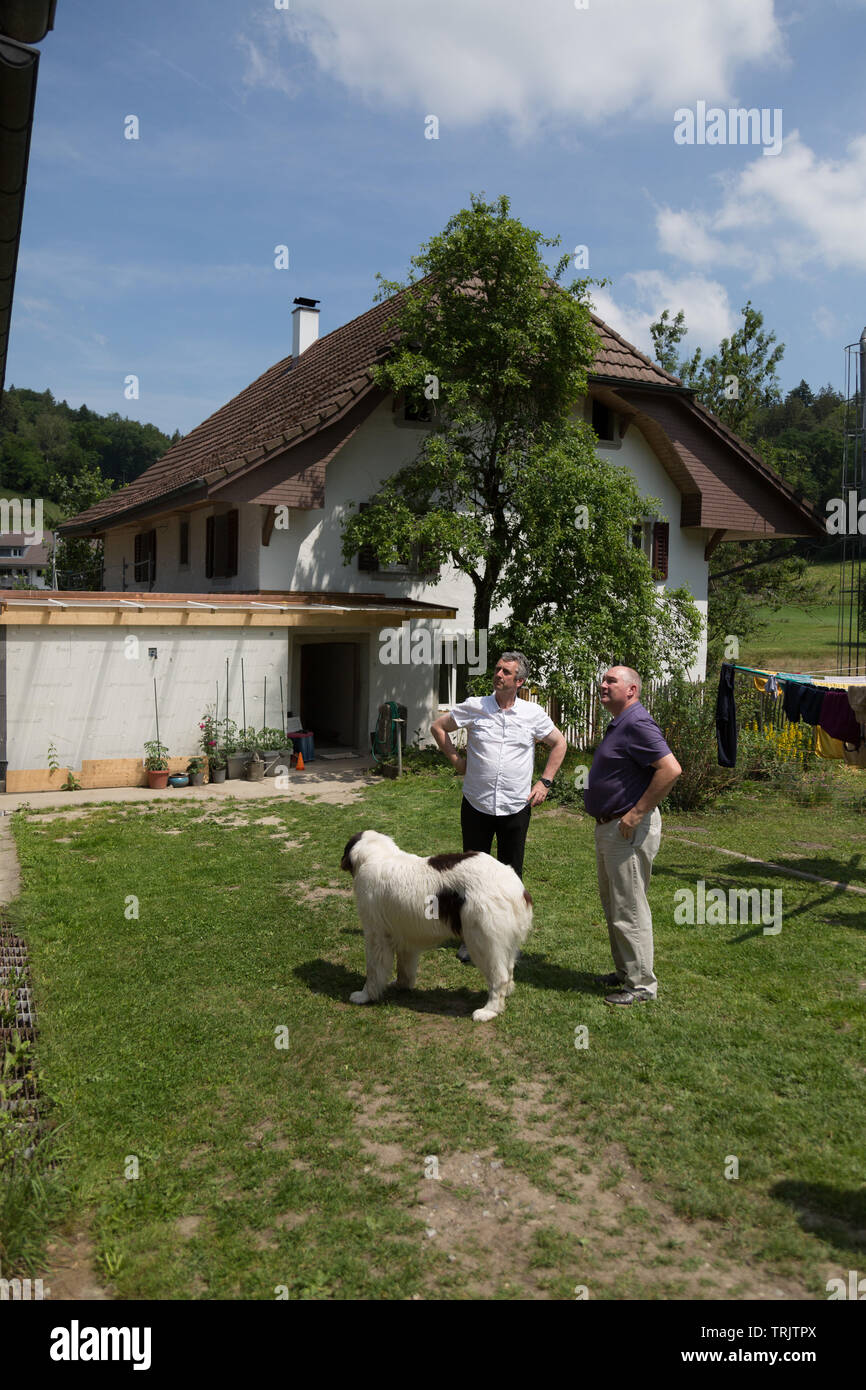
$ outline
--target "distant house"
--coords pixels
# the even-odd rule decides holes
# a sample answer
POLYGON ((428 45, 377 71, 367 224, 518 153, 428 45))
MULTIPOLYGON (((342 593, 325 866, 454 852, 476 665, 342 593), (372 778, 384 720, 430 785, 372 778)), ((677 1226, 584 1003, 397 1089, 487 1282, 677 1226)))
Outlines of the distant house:
MULTIPOLYGON (((345 564, 340 544, 344 516, 375 493, 383 479, 413 458, 426 423, 372 382, 370 370, 388 348, 385 322, 394 314, 394 300, 384 302, 320 339, 317 300, 297 300, 292 352, 185 437, 130 485, 57 528, 63 536, 104 539, 104 594, 0 595, 7 681, 5 758, 11 773, 43 766, 49 729, 64 761, 105 765, 139 756, 144 739, 153 737, 153 676, 157 677, 161 732, 174 751, 190 751, 204 705, 228 694, 230 715, 240 722, 245 697, 247 723, 280 723, 280 701, 316 733, 319 743, 366 750, 380 703, 393 698, 408 707, 408 736, 425 735, 432 719, 455 696, 458 674, 446 648, 437 664, 394 663, 382 632, 409 623, 465 633, 472 629, 473 593, 469 579, 448 567, 434 580, 407 562, 383 567, 367 550, 345 564), (15 668, 35 676, 29 695, 8 674, 15 668)), ((660 498, 669 521, 647 519, 635 540, 651 555, 661 586, 686 584, 705 613, 709 556, 721 540, 823 534, 820 523, 784 482, 669 375, 595 317, 599 347, 586 398, 574 406, 596 427, 599 453, 631 468, 643 495, 660 498)), ((703 651, 691 674, 704 674, 703 651)))
POLYGON ((51 576, 50 553, 54 544, 53 532, 45 532, 38 543, 34 543, 32 533, 0 533, 0 589, 12 588, 17 580, 30 587, 43 589, 50 586, 51 576))

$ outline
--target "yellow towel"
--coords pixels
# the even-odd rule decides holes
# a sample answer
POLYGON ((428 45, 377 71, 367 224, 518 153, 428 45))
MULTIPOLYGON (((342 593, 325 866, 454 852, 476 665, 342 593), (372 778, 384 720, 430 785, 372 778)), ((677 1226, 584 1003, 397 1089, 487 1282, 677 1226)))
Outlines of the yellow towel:
POLYGON ((815 751, 817 755, 823 758, 840 760, 845 757, 843 741, 831 737, 819 726, 815 726, 816 738, 816 746, 815 751))

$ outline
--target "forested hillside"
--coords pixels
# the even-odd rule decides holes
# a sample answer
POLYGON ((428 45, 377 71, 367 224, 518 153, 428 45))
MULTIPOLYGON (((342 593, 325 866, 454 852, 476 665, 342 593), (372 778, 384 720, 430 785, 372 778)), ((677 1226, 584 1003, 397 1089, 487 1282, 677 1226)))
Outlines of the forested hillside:
POLYGON ((142 424, 114 413, 103 416, 83 405, 76 409, 55 400, 50 391, 39 392, 11 387, 4 393, 0 407, 0 492, 61 502, 60 482, 73 483, 83 474, 97 470, 112 489, 134 480, 181 436, 177 433, 170 438, 152 424, 142 424))

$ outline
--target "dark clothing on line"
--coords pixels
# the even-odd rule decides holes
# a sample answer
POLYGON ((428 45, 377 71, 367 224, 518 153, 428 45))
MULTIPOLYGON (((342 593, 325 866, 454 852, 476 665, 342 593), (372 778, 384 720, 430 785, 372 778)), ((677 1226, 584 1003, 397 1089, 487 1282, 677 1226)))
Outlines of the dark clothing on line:
POLYGON ((785 685, 783 706, 786 717, 792 722, 797 723, 802 718, 804 722, 814 725, 819 723, 822 709, 827 692, 824 688, 801 682, 787 681, 785 685))
POLYGON ((737 726, 734 693, 734 666, 724 662, 721 667, 715 714, 719 765, 731 768, 736 767, 737 747, 737 726))
POLYGON ((860 727, 856 716, 849 703, 847 691, 830 690, 826 692, 819 723, 827 735, 858 747, 862 737, 860 727))
POLYGON ((461 823, 464 852, 472 850, 490 854, 494 835, 497 842, 497 857, 500 862, 511 866, 522 880, 523 866, 526 840, 531 814, 530 802, 520 811, 507 815, 499 816, 489 815, 479 811, 464 797, 461 806, 461 823))

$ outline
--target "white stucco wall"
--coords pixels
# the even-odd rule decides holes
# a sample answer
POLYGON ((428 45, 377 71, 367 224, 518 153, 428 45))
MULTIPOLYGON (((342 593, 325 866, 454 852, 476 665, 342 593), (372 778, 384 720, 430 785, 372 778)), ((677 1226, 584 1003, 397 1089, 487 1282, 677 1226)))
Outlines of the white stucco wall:
POLYGON ((153 678, 157 678, 160 738, 174 756, 197 751, 200 716, 215 700, 218 681, 221 717, 225 707, 226 658, 229 658, 229 715, 241 724, 241 658, 244 663, 247 724, 263 726, 264 680, 267 676, 267 723, 279 726, 279 678, 287 688, 288 646, 286 629, 258 629, 254 635, 232 627, 191 629, 179 633, 173 628, 139 627, 115 633, 99 627, 40 628, 9 625, 6 638, 7 752, 10 770, 46 767, 49 742, 54 742, 60 766, 80 767, 82 760, 143 756, 143 743, 155 738, 153 678), (138 657, 127 658, 129 636, 138 639, 138 657), (158 649, 156 660, 147 655, 150 647, 158 649))
POLYGON ((136 534, 152 529, 156 530, 156 577, 153 590, 160 593, 249 592, 259 589, 258 574, 263 508, 250 505, 239 507, 238 574, 230 578, 207 578, 205 573, 206 525, 208 516, 232 509, 225 504, 172 514, 167 517, 119 528, 106 534, 104 546, 104 590, 109 591, 134 590, 144 587, 135 581, 134 560, 136 534), (189 565, 181 567, 180 562, 180 524, 184 520, 189 522, 189 565))

